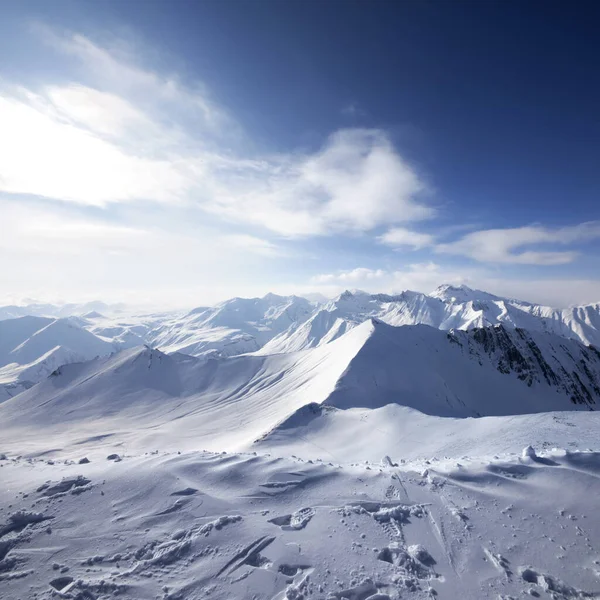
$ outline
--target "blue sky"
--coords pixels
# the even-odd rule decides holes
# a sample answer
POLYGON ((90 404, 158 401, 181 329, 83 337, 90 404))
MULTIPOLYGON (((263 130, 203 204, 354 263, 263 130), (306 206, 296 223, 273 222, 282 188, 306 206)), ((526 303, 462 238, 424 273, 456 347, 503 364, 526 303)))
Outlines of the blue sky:
POLYGON ((286 1, 122 2, 0 2, 0 249, 4 258, 0 297, 14 301, 26 296, 49 300, 102 299, 171 306, 207 304, 235 295, 320 292, 330 296, 346 288, 393 292, 408 288, 427 292, 442 283, 464 283, 498 293, 556 305, 600 301, 600 180, 597 175, 600 146, 600 81, 596 76, 600 45, 594 27, 600 15, 597 3, 435 1, 307 2, 286 1))

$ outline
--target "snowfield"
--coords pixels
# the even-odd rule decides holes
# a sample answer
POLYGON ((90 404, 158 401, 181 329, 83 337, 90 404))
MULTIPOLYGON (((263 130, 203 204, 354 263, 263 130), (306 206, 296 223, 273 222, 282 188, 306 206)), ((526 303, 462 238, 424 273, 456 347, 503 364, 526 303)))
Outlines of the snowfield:
POLYGON ((443 286, 428 296, 411 292, 392 296, 348 292, 325 304, 271 294, 261 299, 234 299, 220 305, 178 314, 129 315, 99 303, 58 307, 4 307, 0 329, 0 598, 8 600, 60 598, 334 600, 446 599, 600 598, 600 520, 597 507, 600 487, 600 354, 597 348, 600 311, 597 305, 558 311, 461 287, 443 286))
POLYGON ((420 472, 388 462, 348 464, 249 454, 159 452, 107 461, 104 454, 88 453, 90 462, 41 458, 12 458, 2 463, 3 488, 0 492, 3 556, 0 574, 2 598, 159 598, 288 599, 311 598, 382 600, 386 598, 520 598, 526 595, 548 598, 598 598, 600 524, 595 500, 600 492, 598 454, 554 452, 541 456, 500 460, 433 463, 420 472))

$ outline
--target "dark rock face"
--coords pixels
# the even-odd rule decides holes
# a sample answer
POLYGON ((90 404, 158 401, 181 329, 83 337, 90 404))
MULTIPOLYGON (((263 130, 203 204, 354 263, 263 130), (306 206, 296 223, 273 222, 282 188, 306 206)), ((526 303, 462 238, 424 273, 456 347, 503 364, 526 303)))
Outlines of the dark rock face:
POLYGON ((491 360, 499 372, 507 375, 514 374, 529 387, 544 382, 549 386, 567 394, 574 404, 586 405, 591 411, 600 401, 600 351, 592 346, 586 346, 574 340, 567 340, 548 334, 536 334, 540 345, 534 340, 531 333, 522 329, 508 329, 501 325, 475 329, 466 332, 456 331, 448 334, 449 342, 459 344, 483 365, 483 360, 491 360))

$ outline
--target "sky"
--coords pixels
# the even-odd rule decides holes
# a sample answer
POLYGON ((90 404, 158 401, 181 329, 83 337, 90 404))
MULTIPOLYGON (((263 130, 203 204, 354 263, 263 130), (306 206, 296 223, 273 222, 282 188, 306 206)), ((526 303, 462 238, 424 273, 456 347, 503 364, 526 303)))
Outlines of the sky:
POLYGON ((436 0, 329 0, 321 2, 266 0, 134 1, 0 1, 0 302, 100 300, 161 307, 203 306, 235 296, 261 296, 267 293, 335 295, 346 289, 393 293, 408 289, 427 292, 444 283, 464 284, 499 294, 557 306, 600 302, 600 78, 599 4, 595 2, 436 0))

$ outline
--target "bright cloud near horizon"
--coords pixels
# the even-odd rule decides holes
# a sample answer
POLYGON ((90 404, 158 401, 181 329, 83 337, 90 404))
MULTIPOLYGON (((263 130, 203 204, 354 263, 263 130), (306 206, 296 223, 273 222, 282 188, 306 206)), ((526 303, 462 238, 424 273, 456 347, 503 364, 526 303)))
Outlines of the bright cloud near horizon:
POLYGON ((340 120, 319 133, 284 144, 278 139, 255 139, 248 114, 238 113, 188 67, 152 46, 143 41, 61 28, 28 20, 24 32, 51 56, 61 68, 29 76, 0 72, 0 250, 3 260, 0 300, 32 296, 41 300, 102 300, 175 307, 211 303, 233 296, 263 295, 268 292, 337 294, 348 287, 392 293, 410 289, 427 292, 444 283, 464 283, 498 293, 556 305, 600 301, 600 281, 583 268, 600 239, 600 215, 557 223, 549 211, 534 220, 503 214, 500 226, 490 215, 485 219, 448 200, 444 189, 437 183, 435 169, 422 167, 397 144, 393 126, 369 121, 372 110, 351 100, 340 106, 340 120))

